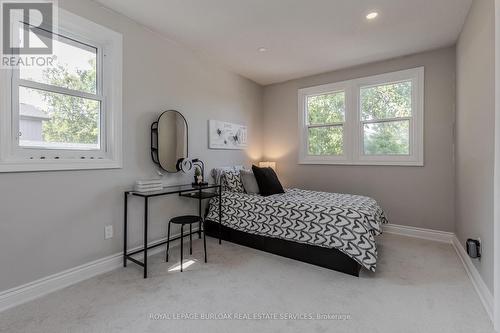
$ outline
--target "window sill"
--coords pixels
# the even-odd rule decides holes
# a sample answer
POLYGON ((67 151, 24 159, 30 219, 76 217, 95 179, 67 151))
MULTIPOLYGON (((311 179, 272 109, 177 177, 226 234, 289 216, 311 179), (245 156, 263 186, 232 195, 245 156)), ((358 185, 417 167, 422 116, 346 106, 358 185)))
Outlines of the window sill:
POLYGON ((37 171, 54 171, 77 170, 121 169, 122 167, 122 162, 117 160, 105 159, 100 160, 80 160, 76 161, 52 160, 41 161, 43 160, 29 161, 4 161, 0 162, 0 173, 32 172, 37 171))
POLYGON ((424 167, 424 161, 376 161, 372 160, 362 161, 333 160, 299 160, 298 164, 301 165, 349 165, 372 166, 402 166, 409 167, 407 166, 420 167, 424 167))

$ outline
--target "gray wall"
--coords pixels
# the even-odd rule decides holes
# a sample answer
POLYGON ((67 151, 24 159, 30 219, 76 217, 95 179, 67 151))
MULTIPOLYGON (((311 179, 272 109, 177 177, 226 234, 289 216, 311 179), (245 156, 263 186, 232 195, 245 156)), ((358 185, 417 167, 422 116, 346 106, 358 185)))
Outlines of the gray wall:
POLYGON ((493 291, 493 227, 494 161, 495 83, 494 44, 494 0, 475 0, 457 44, 457 67, 456 148, 456 231, 459 239, 463 245, 467 238, 481 237, 484 254, 481 260, 473 260, 488 288, 493 291))
POLYGON ((264 131, 265 135, 264 156, 269 159, 277 161, 278 174, 286 185, 310 189, 367 195, 375 198, 385 210, 391 223, 419 227, 448 231, 454 231, 454 193, 453 128, 455 93, 455 47, 438 50, 304 78, 266 87, 264 94, 264 131), (297 89, 306 87, 411 68, 425 65, 425 167, 365 166, 309 165, 298 165, 298 130, 297 89))
MULTIPOLYGON (((123 127, 124 169, 110 170, 0 174, 0 248, 0 291, 121 251, 122 244, 123 191, 131 186, 135 180, 157 176, 149 152, 149 127, 162 110, 173 108, 182 112, 189 122, 191 155, 199 157, 207 162, 207 167, 246 163, 260 155, 259 129, 261 122, 262 88, 250 81, 197 58, 194 54, 176 43, 159 36, 124 17, 102 8, 88 0, 59 0, 62 7, 110 28, 123 34, 124 58, 123 69, 123 127), (208 119, 218 119, 247 124, 249 128, 250 147, 248 151, 216 151, 207 149, 208 119), (112 240, 104 240, 104 227, 107 223, 114 225, 115 235, 112 240)), ((166 222, 169 216, 196 211, 197 202, 173 196, 167 199, 152 199, 151 239, 164 237, 166 233, 166 222)), ((133 225, 130 232, 136 246, 142 234, 142 203, 135 199, 131 206, 133 225)), ((170 184, 191 181, 191 176, 183 180, 178 175, 165 177, 165 182, 170 184)))

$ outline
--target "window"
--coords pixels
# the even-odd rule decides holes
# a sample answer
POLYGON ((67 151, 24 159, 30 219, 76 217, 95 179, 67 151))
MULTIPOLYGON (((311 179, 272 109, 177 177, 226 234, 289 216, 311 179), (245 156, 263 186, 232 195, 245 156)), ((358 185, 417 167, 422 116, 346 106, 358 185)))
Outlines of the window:
POLYGON ((120 34, 58 8, 59 16, 57 30, 53 35, 53 62, 51 66, 37 67, 20 66, 15 69, 2 69, 2 99, 6 101, 0 111, 2 136, 0 135, 1 152, 0 157, 0 172, 47 170, 121 168, 121 88, 122 38, 120 34))
POLYGON ((17 115, 18 133, 20 147, 34 148, 84 150, 101 150, 100 132, 103 98, 101 91, 101 85, 96 83, 103 77, 97 71, 99 49, 82 43, 71 40, 57 35, 54 39, 54 53, 57 57, 53 67, 44 69, 37 67, 30 69, 23 67, 14 73, 13 84, 18 90, 18 102, 13 101, 18 109, 17 115))
POLYGON ((417 68, 408 70, 302 89, 299 90, 299 111, 300 133, 299 163, 308 164, 354 164, 389 165, 423 165, 423 100, 424 68, 417 68))
POLYGON ((345 116, 345 92, 340 91, 326 94, 311 96, 307 96, 307 107, 308 147, 308 154, 322 156, 339 156, 343 155, 344 146, 343 139, 345 116))

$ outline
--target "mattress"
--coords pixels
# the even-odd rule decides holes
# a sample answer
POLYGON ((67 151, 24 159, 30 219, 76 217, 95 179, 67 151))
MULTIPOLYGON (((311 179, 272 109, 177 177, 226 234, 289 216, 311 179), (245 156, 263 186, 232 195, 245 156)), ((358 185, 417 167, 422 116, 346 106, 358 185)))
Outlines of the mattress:
MULTIPOLYGON (((294 189, 286 189, 285 193, 265 197, 254 195, 224 191, 222 195, 222 224, 233 229, 259 235, 329 248, 334 248, 344 253, 357 262, 363 267, 374 272, 376 268, 377 258, 377 251, 375 236, 382 233, 381 225, 387 222, 384 212, 374 199, 365 196, 294 189)), ((218 222, 218 198, 213 198, 210 202, 207 219, 218 222)))

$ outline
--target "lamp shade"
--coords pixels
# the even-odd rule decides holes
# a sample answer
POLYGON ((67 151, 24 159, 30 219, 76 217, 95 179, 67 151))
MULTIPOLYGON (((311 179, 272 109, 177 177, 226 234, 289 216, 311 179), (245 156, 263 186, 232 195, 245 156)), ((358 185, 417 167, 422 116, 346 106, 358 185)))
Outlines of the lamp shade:
POLYGON ((269 167, 273 169, 275 172, 276 170, 276 162, 264 161, 263 162, 259 162, 259 167, 269 167))

